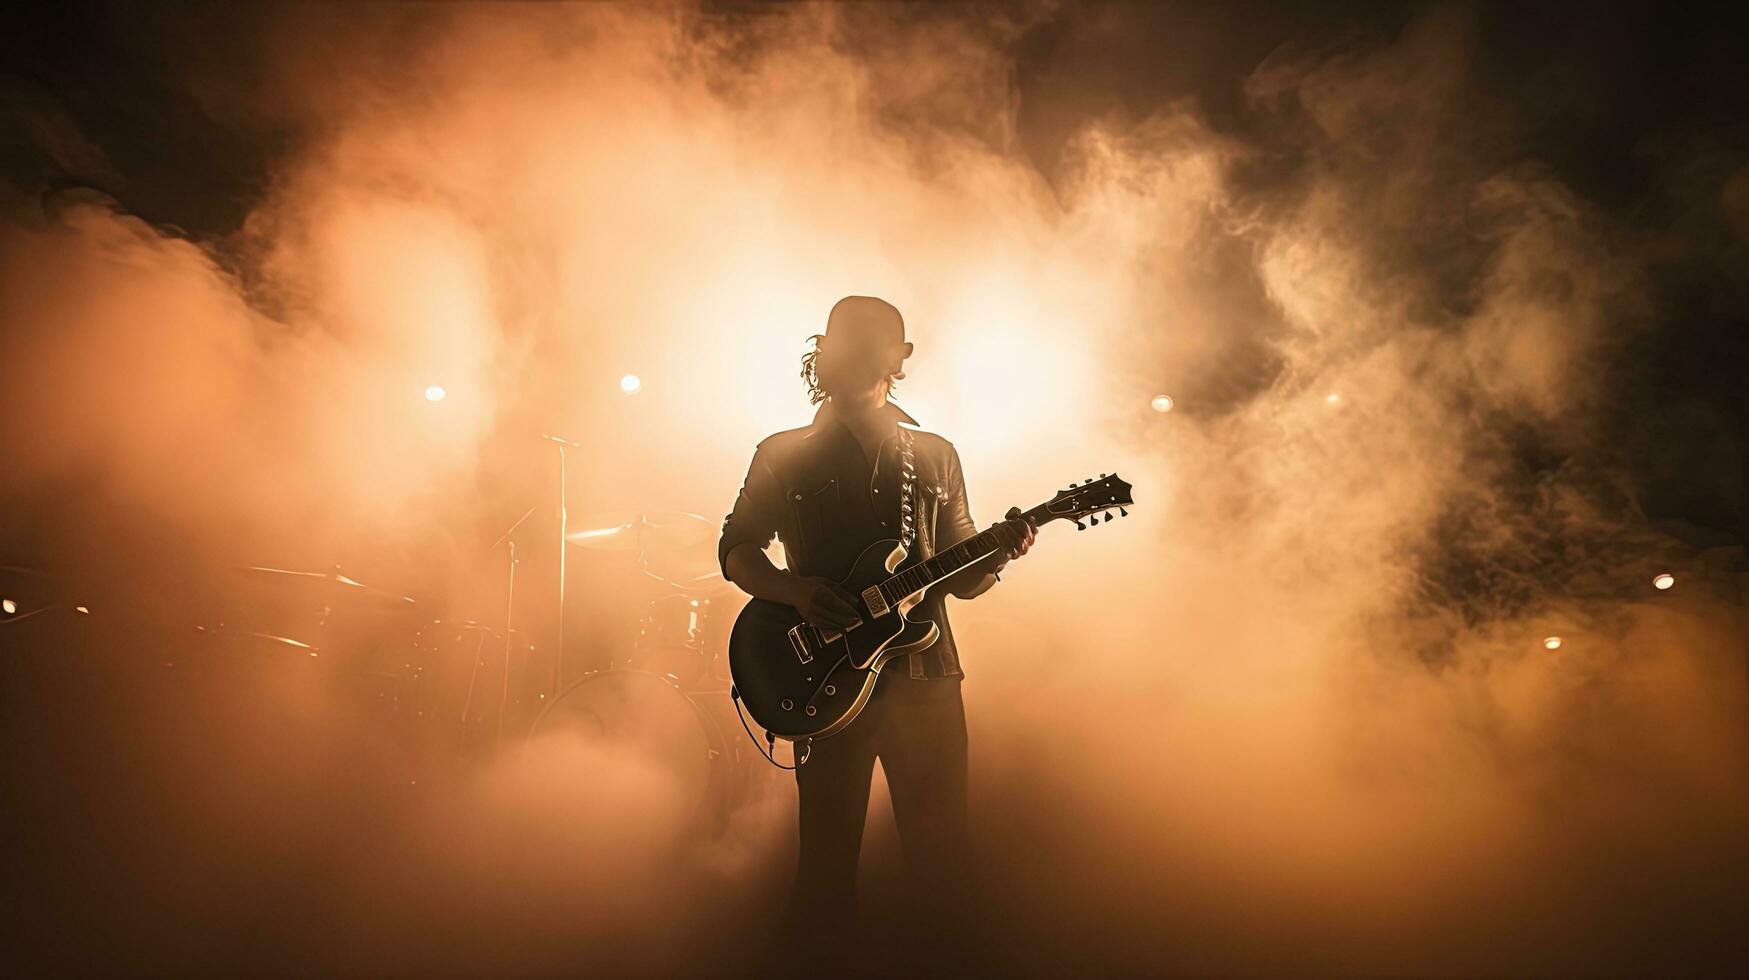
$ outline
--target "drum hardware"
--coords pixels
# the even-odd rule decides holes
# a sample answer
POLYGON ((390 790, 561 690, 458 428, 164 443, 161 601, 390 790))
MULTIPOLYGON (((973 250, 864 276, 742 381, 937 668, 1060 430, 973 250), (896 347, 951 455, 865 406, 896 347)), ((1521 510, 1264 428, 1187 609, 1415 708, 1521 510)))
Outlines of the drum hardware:
POLYGON ((556 697, 562 688, 565 645, 565 630, 567 530, 566 485, 566 448, 582 449, 581 443, 544 433, 539 437, 555 444, 558 455, 558 581, 557 636, 552 665, 551 693, 556 697))
POLYGON ((166 651, 168 657, 161 666, 183 673, 215 672, 235 678, 258 677, 262 671, 269 671, 275 686, 288 677, 321 678, 324 685, 335 677, 333 665, 319 646, 291 637, 220 621, 192 627, 192 642, 177 642, 166 651), (270 673, 281 670, 294 672, 290 674, 270 673))
POLYGON ((417 603, 413 598, 370 587, 337 571, 331 573, 288 569, 263 566, 238 566, 234 570, 258 582, 288 590, 300 590, 313 601, 318 601, 328 608, 338 606, 387 611, 409 611, 417 603))
POLYGON ((710 599, 692 592, 679 592, 648 599, 639 621, 637 634, 628 667, 673 677, 683 689, 691 691, 710 679, 710 671, 717 658, 705 640, 707 627, 714 624, 710 599))
MULTIPOLYGON (((488 553, 495 551, 500 544, 506 545, 508 549, 503 668, 503 675, 494 741, 494 748, 501 746, 503 735, 503 719, 508 707, 511 652, 511 636, 513 632, 514 614, 515 581, 517 562, 513 533, 535 512, 536 504, 527 510, 487 549, 488 553)), ((563 608, 563 583, 561 567, 561 617, 563 608)), ((476 657, 472 672, 477 676, 479 663, 476 657)), ((469 686, 469 705, 473 695, 473 679, 469 686)), ((561 644, 556 656, 562 656, 562 624, 561 620, 561 644)), ((562 493, 561 489, 561 513, 563 509, 562 493)), ((466 710, 464 709, 464 725, 466 721, 466 710)), ((563 446, 561 446, 561 466, 563 446)))
POLYGON ((521 642, 519 633, 501 634, 495 627, 475 621, 428 621, 398 650, 396 668, 379 678, 384 685, 379 692, 428 761, 445 765, 460 758, 494 756, 501 746, 506 716, 513 709, 509 693, 511 675, 530 662, 531 647, 521 642), (520 662, 511 652, 519 646, 524 654, 520 662), (489 676, 493 668, 501 671, 499 679, 489 676))
POLYGON ((573 545, 590 550, 629 552, 642 554, 651 551, 673 551, 688 548, 707 541, 712 531, 712 524, 701 515, 675 511, 615 511, 592 514, 584 521, 589 527, 568 535, 566 540, 573 545))
MULTIPOLYGON (((713 574, 677 579, 659 572, 652 563, 657 556, 687 551, 708 541, 712 526, 704 517, 687 512, 630 510, 593 513, 580 523, 586 526, 566 538, 571 544, 588 550, 633 555, 643 576, 674 590, 646 601, 640 620, 629 667, 671 677, 687 690, 708 679, 710 666, 716 657, 705 649, 704 634, 710 618, 710 597, 702 587, 708 582, 722 583, 721 575, 713 574)), ((622 666, 610 661, 609 667, 622 666)))
POLYGON ((257 631, 228 628, 226 624, 221 622, 211 629, 203 625, 195 627, 196 631, 212 637, 223 639, 234 638, 250 642, 268 649, 283 649, 288 652, 294 651, 304 653, 313 658, 319 656, 319 648, 311 644, 288 637, 257 631))
MULTIPOLYGON (((295 601, 278 610, 288 624, 236 620, 206 630, 226 638, 217 650, 272 649, 303 655, 322 675, 347 684, 362 683, 377 716, 413 754, 423 775, 471 758, 481 761, 504 748, 504 737, 570 732, 614 753, 641 754, 681 784, 695 827, 715 821, 719 830, 753 781, 770 772, 734 733, 726 668, 727 625, 722 614, 727 584, 713 567, 702 575, 712 524, 699 515, 684 512, 635 510, 593 513, 571 526, 562 494, 568 474, 564 450, 579 444, 547 436, 560 450, 562 553, 571 547, 634 557, 640 577, 665 587, 639 605, 631 652, 570 682, 561 666, 536 657, 516 627, 521 529, 542 505, 529 506, 485 551, 498 554, 506 584, 502 622, 418 618, 418 622, 337 620, 328 613, 423 610, 413 599, 357 580, 343 572, 253 565, 238 567, 237 573, 295 601), (513 675, 535 681, 529 702, 513 692, 513 675), (305 608, 320 610, 307 642, 299 624, 310 621, 305 608), (517 705, 536 715, 531 725, 517 705)), ((559 601, 568 598, 561 580, 559 601)))
MULTIPOLYGON (((306 653, 324 669, 354 680, 384 671, 382 662, 417 623, 402 620, 424 607, 417 600, 392 590, 374 587, 339 570, 323 571, 260 565, 233 566, 232 572, 250 586, 214 612, 201 632, 226 636, 229 646, 247 642, 244 637, 282 637, 307 646, 306 653)), ((350 683, 336 676, 334 683, 350 683)))

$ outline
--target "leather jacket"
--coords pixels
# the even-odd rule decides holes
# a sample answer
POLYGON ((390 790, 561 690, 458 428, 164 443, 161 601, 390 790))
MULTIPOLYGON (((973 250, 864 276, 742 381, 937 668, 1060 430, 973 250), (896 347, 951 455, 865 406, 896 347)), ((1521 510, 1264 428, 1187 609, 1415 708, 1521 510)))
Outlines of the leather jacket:
MULTIPOLYGON (((916 429, 916 420, 890 401, 883 409, 895 423, 894 432, 882 444, 873 468, 855 435, 837 419, 831 402, 823 404, 811 425, 774 434, 759 443, 732 511, 725 518, 717 555, 725 573, 728 552, 744 542, 767 548, 774 535, 783 542, 787 565, 793 574, 838 580, 847 574, 856 557, 872 542, 899 537, 900 474, 898 424, 912 428, 915 483, 916 538, 911 554, 924 559, 977 533, 968 508, 961 462, 953 445, 942 436, 916 429)), ((914 679, 964 676, 944 605, 945 590, 937 585, 910 615, 914 621, 926 616, 936 622, 941 634, 931 648, 908 655, 908 674, 914 679)))

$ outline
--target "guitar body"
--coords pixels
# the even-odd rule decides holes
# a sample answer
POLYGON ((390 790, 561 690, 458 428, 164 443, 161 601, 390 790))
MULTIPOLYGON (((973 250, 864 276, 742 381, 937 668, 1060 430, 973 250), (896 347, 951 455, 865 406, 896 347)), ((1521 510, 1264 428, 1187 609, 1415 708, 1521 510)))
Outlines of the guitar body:
MULTIPOLYGON (((923 559, 909 561, 898 540, 878 541, 864 550, 838 584, 852 596, 860 621, 843 634, 822 634, 789 605, 754 598, 741 611, 731 633, 728 659, 735 695, 769 736, 798 740, 827 737, 849 726, 869 700, 882 667, 892 659, 929 648, 939 637, 939 627, 926 617, 913 621, 908 617, 932 587, 1000 551, 1003 541, 994 526, 923 559)), ((1125 517, 1131 487, 1115 474, 1058 491, 1052 499, 1025 512, 1013 508, 1007 519, 1038 527, 1057 519, 1072 521, 1080 528, 1110 521, 1112 508, 1125 517)))
MULTIPOLYGON (((939 636, 938 626, 927 618, 915 623, 906 617, 925 594, 921 590, 890 609, 877 599, 873 610, 866 599, 855 603, 863 622, 843 635, 827 636, 805 622, 798 611, 785 604, 754 598, 745 606, 735 622, 729 644, 729 666, 734 685, 753 720, 774 736, 792 740, 826 737, 841 730, 857 716, 871 695, 880 670, 890 660, 931 646, 939 636)), ((897 540, 875 542, 864 550, 839 584, 853 596, 861 596, 899 570, 905 556, 897 540)))

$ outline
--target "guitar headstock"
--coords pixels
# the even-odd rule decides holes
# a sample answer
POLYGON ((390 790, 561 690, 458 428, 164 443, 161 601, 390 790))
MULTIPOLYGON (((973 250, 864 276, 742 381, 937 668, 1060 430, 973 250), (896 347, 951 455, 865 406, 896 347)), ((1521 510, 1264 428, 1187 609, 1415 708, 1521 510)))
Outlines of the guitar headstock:
POLYGON ((1062 518, 1074 521, 1079 529, 1085 529, 1084 517, 1097 526, 1102 517, 1108 522, 1114 519, 1111 510, 1115 507, 1119 516, 1128 516, 1125 507, 1135 505, 1131 495, 1132 486, 1115 474, 1108 475, 1102 474, 1099 480, 1090 479, 1078 485, 1074 483, 1059 492, 1042 507, 1051 519, 1062 518))

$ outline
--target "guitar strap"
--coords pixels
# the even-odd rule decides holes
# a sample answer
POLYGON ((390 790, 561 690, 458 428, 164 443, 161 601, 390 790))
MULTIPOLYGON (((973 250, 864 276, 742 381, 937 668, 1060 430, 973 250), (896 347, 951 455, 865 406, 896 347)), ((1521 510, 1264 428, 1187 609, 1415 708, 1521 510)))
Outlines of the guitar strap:
MULTIPOLYGON (((913 432, 901 424, 899 428, 901 473, 900 512, 900 546, 908 556, 914 544, 916 525, 915 488, 916 479, 913 432)), ((920 680, 927 678, 920 651, 915 651, 907 655, 908 674, 911 679, 920 680)))
POLYGON ((901 546, 908 554, 913 545, 915 536, 915 517, 914 498, 915 470, 913 433, 901 425, 899 429, 900 434, 901 489, 900 500, 901 546))

